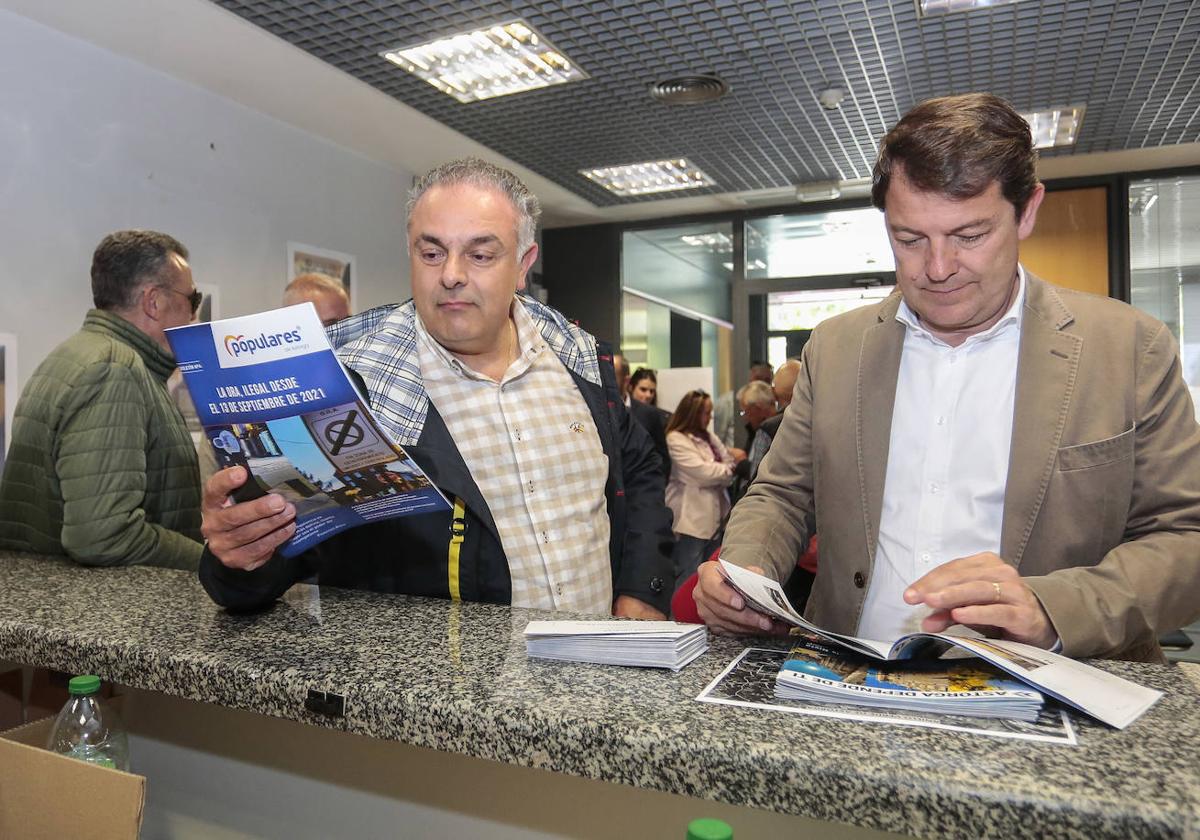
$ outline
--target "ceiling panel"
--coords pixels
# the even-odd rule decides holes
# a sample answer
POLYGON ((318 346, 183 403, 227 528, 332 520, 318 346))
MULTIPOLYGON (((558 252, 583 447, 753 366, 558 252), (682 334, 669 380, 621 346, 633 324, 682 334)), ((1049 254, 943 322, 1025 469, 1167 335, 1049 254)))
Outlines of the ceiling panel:
POLYGON ((913 104, 932 96, 983 89, 998 93, 1023 110, 1085 103, 1087 111, 1076 148, 1049 154, 1101 152, 1200 141, 1200 0, 1029 0, 982 10, 921 19, 910 0, 754 0, 740 3, 624 0, 545 2, 448 2, 435 5, 397 0, 212 0, 229 10, 602 207, 663 197, 620 199, 583 178, 578 169, 684 156, 711 176, 718 186, 685 194, 739 192, 783 187, 804 182, 868 178, 878 138, 913 104), (467 104, 459 103, 378 56, 381 51, 515 18, 526 19, 591 76, 585 81, 467 104), (732 86, 726 98, 705 105, 667 106, 648 97, 648 86, 666 77, 698 72, 716 74, 732 86), (829 112, 817 102, 817 91, 833 84, 848 93, 840 108, 829 112))

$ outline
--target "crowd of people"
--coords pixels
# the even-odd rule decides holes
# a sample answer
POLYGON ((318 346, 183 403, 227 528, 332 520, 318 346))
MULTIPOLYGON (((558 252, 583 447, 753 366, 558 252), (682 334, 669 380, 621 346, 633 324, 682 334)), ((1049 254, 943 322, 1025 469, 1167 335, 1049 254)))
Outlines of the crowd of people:
POLYGON ((1033 231, 1043 194, 1028 125, 1007 103, 982 93, 931 100, 912 109, 882 140, 871 193, 896 255, 897 291, 882 302, 826 321, 814 330, 800 357, 777 368, 755 363, 744 386, 716 398, 694 389, 667 410, 657 406, 657 379, 547 305, 521 293, 537 255, 538 200, 514 174, 477 158, 444 163, 416 181, 406 209, 413 299, 353 315, 337 281, 299 277, 283 301, 312 300, 341 361, 392 436, 453 504, 445 511, 363 524, 290 559, 278 551, 296 530, 296 507, 277 493, 237 502, 231 495, 250 478, 244 466, 201 472, 183 398, 171 399, 166 384, 175 367, 164 331, 191 322, 200 302, 184 245, 165 233, 120 230, 98 244, 90 270, 94 306, 79 329, 36 368, 21 394, 0 486, 0 547, 65 557, 92 566, 147 564, 194 569, 213 601, 235 611, 260 609, 300 582, 640 619, 667 618, 674 592, 689 586, 697 615, 718 633, 765 633, 782 629, 748 608, 722 578, 712 555, 784 580, 807 574, 809 618, 831 630, 879 639, 958 626, 1075 655, 1158 659, 1157 634, 1196 619, 1200 573, 1200 433, 1174 341, 1165 325, 1123 303, 1055 288, 1019 264, 1019 243, 1033 231), (817 530, 823 557, 812 564, 817 530))

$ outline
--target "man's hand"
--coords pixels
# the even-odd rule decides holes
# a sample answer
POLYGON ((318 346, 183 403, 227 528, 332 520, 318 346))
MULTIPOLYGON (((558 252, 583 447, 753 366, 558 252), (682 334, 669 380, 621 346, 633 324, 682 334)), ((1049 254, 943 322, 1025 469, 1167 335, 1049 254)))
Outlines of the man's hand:
MULTIPOLYGON (((717 561, 711 560, 700 564, 697 571, 698 579, 693 595, 700 617, 713 632, 719 635, 760 635, 767 633, 786 636, 789 627, 745 606, 745 600, 729 584, 721 573, 717 561)), ((759 567, 747 567, 753 572, 764 574, 759 567)))
POLYGON ((924 604, 934 610, 922 623, 922 631, 940 632, 955 624, 964 625, 990 636, 1016 641, 1047 649, 1054 645, 1058 637, 1042 606, 1032 591, 1021 579, 1016 569, 1006 563, 997 554, 986 552, 954 560, 935 569, 912 584, 904 593, 904 601, 911 605, 924 604))
POLYGON ((242 467, 231 467, 215 473, 205 484, 201 510, 203 518, 202 532, 208 543, 209 550, 227 567, 249 571, 258 568, 269 560, 277 547, 295 533, 295 507, 275 493, 245 503, 233 503, 229 496, 232 491, 246 482, 249 473, 242 467))
POLYGON ((636 598, 626 595, 620 595, 614 600, 613 613, 614 617, 644 620, 666 620, 667 616, 652 606, 636 598))
POLYGON ((727 449, 728 454, 732 457, 735 463, 739 463, 747 459, 748 456, 745 450, 735 447, 731 447, 727 449))

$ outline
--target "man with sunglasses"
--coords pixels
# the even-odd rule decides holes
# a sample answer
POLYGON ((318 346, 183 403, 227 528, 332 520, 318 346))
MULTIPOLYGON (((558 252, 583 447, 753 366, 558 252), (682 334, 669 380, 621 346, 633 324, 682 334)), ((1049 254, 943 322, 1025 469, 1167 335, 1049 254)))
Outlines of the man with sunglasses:
POLYGON ((195 569, 200 559, 200 483, 195 450, 183 420, 166 393, 165 381, 175 367, 164 330, 190 323, 202 297, 193 284, 187 249, 170 235, 131 229, 107 235, 94 252, 91 271, 94 308, 87 313, 81 329, 53 350, 32 374, 16 406, 13 435, 0 486, 0 548, 68 556, 81 564, 99 566, 144 564, 195 569))

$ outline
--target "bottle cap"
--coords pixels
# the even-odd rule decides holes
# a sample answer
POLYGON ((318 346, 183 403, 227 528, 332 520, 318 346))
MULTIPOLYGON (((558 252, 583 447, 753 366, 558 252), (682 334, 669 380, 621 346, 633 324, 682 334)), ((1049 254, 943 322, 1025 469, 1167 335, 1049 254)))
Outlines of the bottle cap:
POLYGON ((70 694, 75 695, 89 695, 98 692, 101 684, 100 677, 93 675, 80 675, 70 679, 68 686, 70 694))
POLYGON ((700 818, 689 823, 687 831, 687 840, 733 840, 733 828, 727 823, 718 819, 706 818, 700 818))

